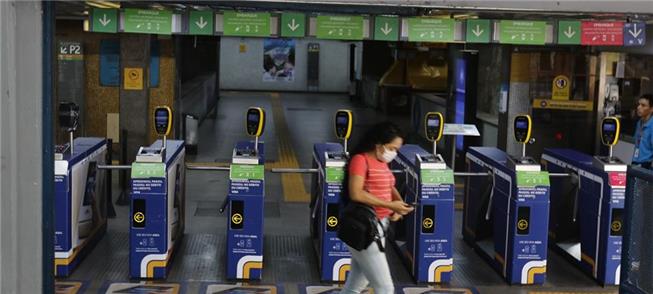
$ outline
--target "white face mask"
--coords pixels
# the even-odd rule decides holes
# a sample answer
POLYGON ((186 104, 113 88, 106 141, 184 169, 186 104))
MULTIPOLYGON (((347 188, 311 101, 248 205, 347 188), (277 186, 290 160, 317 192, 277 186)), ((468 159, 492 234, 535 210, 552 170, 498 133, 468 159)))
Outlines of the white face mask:
POLYGON ((381 153, 381 158, 383 162, 388 163, 392 162, 396 157, 397 156, 397 152, 395 151, 391 151, 384 147, 383 145, 384 150, 382 154, 381 153))

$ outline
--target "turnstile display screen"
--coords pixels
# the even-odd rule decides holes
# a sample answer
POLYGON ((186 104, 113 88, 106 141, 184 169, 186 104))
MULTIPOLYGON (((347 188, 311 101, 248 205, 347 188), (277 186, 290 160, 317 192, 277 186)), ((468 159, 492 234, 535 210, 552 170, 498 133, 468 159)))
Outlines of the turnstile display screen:
POLYGON ((240 200, 231 201, 230 225, 231 229, 241 229, 243 228, 244 216, 244 201, 240 200))
POLYGON ((601 134, 602 143, 605 145, 611 146, 616 144, 618 140, 619 132, 619 123, 617 119, 613 117, 608 117, 603 119, 602 123, 601 134))
POLYGON ((529 231, 530 225, 530 207, 529 207, 523 206, 525 207, 519 207, 518 209, 517 220, 517 234, 522 235, 528 235, 530 230, 529 231))
POLYGON ((170 131, 171 127, 171 112, 170 108, 166 107, 157 107, 154 114, 154 118, 155 130, 157 134, 162 136, 164 135, 168 135, 170 131))
POLYGON ((612 218, 610 235, 613 236, 623 236, 623 215, 624 209, 622 208, 615 208, 613 209, 612 210, 612 218))
POLYGON ((247 113, 247 131, 248 135, 257 137, 261 135, 263 131, 264 125, 264 114, 262 108, 250 108, 247 113))
POLYGON ((133 204, 132 227, 137 228, 143 228, 145 227, 146 205, 146 200, 144 199, 135 199, 134 198, 133 203, 133 204))
POLYGON ((522 115, 515 117, 514 124, 514 135, 517 142, 522 143, 527 143, 530 138, 531 128, 531 121, 529 116, 525 115, 522 115))
POLYGON ((340 139, 348 139, 351 133, 352 123, 352 115, 350 111, 346 110, 340 110, 336 113, 335 120, 335 127, 336 137, 340 139))
POLYGON ((426 136, 429 141, 439 141, 442 135, 443 127, 443 117, 441 113, 435 112, 428 112, 425 119, 426 121, 425 126, 426 132, 426 136))
POLYGON ((427 233, 429 234, 434 233, 435 229, 435 205, 423 205, 422 210, 422 233, 427 233))

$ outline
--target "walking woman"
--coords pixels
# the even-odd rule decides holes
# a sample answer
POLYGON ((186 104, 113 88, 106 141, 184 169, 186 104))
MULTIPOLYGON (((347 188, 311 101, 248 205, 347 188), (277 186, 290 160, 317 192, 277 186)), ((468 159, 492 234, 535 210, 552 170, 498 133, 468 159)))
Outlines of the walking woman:
MULTIPOLYGON (((390 221, 396 221, 413 210, 413 207, 405 203, 395 187, 395 179, 388 165, 396 156, 403 143, 403 137, 399 127, 390 122, 383 122, 373 126, 365 133, 357 147, 353 151, 349 166, 349 193, 350 199, 373 207, 379 220, 378 230, 382 240, 383 247, 385 247, 385 233, 390 221)), ((372 242, 367 248, 360 251, 350 248, 351 256, 351 270, 341 293, 350 294, 357 294, 364 290, 368 285, 373 288, 375 294, 394 294, 394 287, 385 253, 376 242, 372 242)))

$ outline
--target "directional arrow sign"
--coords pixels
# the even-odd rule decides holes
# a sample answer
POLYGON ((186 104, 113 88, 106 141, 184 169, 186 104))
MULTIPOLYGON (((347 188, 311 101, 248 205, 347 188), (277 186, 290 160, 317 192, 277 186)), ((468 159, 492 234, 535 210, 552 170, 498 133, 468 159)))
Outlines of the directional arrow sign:
POLYGON ((452 19, 441 19, 421 17, 412 17, 408 19, 408 37, 409 41, 418 42, 452 42, 454 39, 454 27, 455 21, 452 19))
POLYGON ((172 28, 172 12, 165 10, 154 10, 132 9, 124 9, 124 31, 132 33, 140 33, 163 34, 170 35, 172 28))
POLYGON ((385 41, 398 41, 399 35, 399 28, 398 30, 399 19, 398 17, 394 17, 376 16, 374 24, 375 29, 374 32, 374 40, 385 41))
POLYGON ((229 36, 269 37, 270 35, 270 13, 264 12, 259 13, 247 12, 225 11, 223 19, 224 31, 224 35, 229 36))
POLYGON ((467 20, 466 25, 466 42, 471 43, 490 43, 490 20, 478 19, 474 20, 467 20))
POLYGON ((524 21, 502 20, 500 22, 500 43, 507 44, 539 45, 545 45, 546 23, 542 21, 524 21))
POLYGON ((304 37, 305 35, 306 21, 305 14, 301 13, 282 13, 281 20, 281 37, 304 37))
POLYGON ((642 22, 636 23, 626 23, 624 26, 624 46, 641 46, 645 45, 646 29, 646 24, 642 22))
POLYGON ((97 8, 92 10, 92 25, 91 30, 94 32, 117 33, 117 9, 99 9, 97 8))
POLYGON ((191 11, 189 17, 189 33, 193 35, 213 35, 214 21, 213 15, 213 11, 208 10, 206 11, 191 11))
POLYGON ((580 31, 581 26, 580 21, 558 21, 558 44, 571 45, 581 45, 581 29, 580 31))
POLYGON ((321 39, 359 40, 363 40, 363 16, 357 16, 346 15, 338 16, 325 16, 321 15, 317 17, 317 37, 321 39))

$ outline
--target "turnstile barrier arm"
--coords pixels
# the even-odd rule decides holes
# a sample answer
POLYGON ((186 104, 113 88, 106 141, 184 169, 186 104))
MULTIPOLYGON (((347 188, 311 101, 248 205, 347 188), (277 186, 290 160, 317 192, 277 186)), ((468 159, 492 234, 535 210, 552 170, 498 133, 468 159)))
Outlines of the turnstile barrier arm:
POLYGON ((123 169, 124 170, 128 170, 132 168, 131 165, 97 165, 97 168, 100 169, 114 170, 113 169, 119 170, 123 169))

